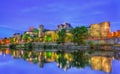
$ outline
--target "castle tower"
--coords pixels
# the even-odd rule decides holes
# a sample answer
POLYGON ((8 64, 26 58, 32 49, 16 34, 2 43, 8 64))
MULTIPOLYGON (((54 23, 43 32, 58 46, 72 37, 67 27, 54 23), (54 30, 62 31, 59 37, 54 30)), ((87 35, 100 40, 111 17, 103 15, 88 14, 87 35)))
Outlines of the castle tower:
POLYGON ((101 24, 100 22, 101 28, 101 34, 103 38, 106 38, 107 36, 110 32, 110 23, 108 22, 102 22, 101 24))
POLYGON ((39 25, 38 31, 39 29, 38 37, 42 38, 43 37, 43 33, 44 27, 43 25, 39 25))
POLYGON ((96 24, 92 24, 90 27, 89 32, 91 37, 98 38, 107 38, 108 34, 110 34, 111 30, 110 32, 110 23, 108 22, 101 22, 103 23, 96 24))

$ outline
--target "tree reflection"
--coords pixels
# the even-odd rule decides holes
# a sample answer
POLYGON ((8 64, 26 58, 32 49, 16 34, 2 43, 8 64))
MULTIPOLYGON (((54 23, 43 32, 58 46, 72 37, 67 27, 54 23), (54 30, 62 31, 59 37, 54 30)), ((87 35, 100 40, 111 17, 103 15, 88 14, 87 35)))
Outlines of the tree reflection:
POLYGON ((84 68, 87 64, 88 66, 88 59, 85 55, 85 52, 73 52, 73 58, 74 58, 72 62, 72 66, 75 67, 80 68, 84 68))
POLYGON ((40 68, 41 67, 45 67, 44 66, 45 63, 56 62, 58 67, 64 70, 65 70, 69 69, 73 67, 80 68, 84 68, 90 64, 91 67, 95 70, 101 70, 107 72, 111 72, 111 63, 112 59, 111 57, 93 56, 89 57, 84 53, 87 53, 83 51, 77 52, 65 52, 61 51, 55 52, 45 52, 47 51, 43 52, 33 51, 15 50, 3 49, 4 50, 0 50, 0 54, 8 55, 9 54, 13 56, 15 58, 19 58, 17 59, 21 58, 30 63, 34 64, 38 64, 40 68))
POLYGON ((79 52, 67 53, 61 52, 57 52, 57 58, 56 62, 57 62, 59 67, 62 68, 63 68, 67 69, 72 67, 83 68, 87 65, 88 65, 88 59, 86 55, 85 57, 85 52, 79 52))

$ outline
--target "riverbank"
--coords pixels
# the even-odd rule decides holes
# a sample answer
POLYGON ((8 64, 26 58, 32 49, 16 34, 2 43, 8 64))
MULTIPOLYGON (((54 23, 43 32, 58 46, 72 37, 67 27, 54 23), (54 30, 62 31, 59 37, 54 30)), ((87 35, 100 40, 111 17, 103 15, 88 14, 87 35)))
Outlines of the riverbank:
POLYGON ((80 45, 82 46, 76 45, 71 45, 69 44, 65 45, 61 44, 57 45, 59 44, 56 44, 52 43, 54 44, 48 43, 50 44, 36 43, 28 43, 26 44, 14 44, 4 45, 0 46, 0 48, 5 48, 14 49, 18 49, 33 50, 42 51, 46 50, 49 51, 47 50, 52 51, 79 51, 94 50, 104 50, 108 51, 109 50, 114 50, 112 51, 116 50, 120 50, 120 45, 80 45))

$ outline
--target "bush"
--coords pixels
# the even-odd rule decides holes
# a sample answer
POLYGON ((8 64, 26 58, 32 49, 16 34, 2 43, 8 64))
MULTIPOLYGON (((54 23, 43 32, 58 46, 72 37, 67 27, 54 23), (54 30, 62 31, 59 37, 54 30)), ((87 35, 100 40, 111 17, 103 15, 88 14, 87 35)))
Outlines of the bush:
POLYGON ((95 45, 95 43, 91 41, 90 42, 89 40, 88 45, 93 46, 95 45))
POLYGON ((16 44, 10 44, 9 48, 12 49, 16 49, 16 44))
POLYGON ((34 46, 33 48, 34 44, 31 42, 29 43, 24 44, 25 50, 33 50, 34 46))

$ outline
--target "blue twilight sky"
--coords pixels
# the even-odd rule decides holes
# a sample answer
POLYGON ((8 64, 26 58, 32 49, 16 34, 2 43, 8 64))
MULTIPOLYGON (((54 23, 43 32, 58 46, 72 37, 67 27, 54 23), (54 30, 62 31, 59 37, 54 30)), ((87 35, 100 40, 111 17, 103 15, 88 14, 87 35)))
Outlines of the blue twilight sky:
POLYGON ((111 23, 111 31, 115 31, 119 29, 120 29, 120 0, 0 0, 0 37, 8 37, 12 35, 14 33, 18 32, 22 33, 27 30, 31 26, 38 27, 39 24, 43 24, 47 29, 56 29, 57 25, 62 23, 65 22, 71 23, 73 27, 78 26, 83 26, 81 25, 89 26, 90 24, 103 22, 104 21, 110 21, 111 23))

